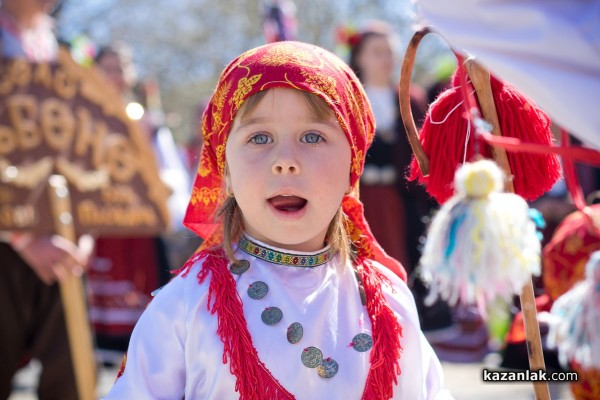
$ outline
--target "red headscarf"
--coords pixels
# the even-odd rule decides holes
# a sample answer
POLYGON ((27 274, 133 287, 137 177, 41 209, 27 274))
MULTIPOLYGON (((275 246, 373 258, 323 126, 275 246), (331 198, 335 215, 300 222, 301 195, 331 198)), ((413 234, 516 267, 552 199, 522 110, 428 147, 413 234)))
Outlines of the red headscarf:
POLYGON ((230 63, 223 72, 213 95, 202 117, 202 132, 204 139, 200 162, 191 197, 184 220, 186 226, 205 239, 203 248, 222 243, 222 228, 215 219, 216 213, 224 201, 223 180, 225 161, 225 147, 230 129, 236 113, 247 98, 260 91, 275 88, 292 88, 316 94, 326 102, 335 114, 351 146, 351 178, 352 192, 344 197, 341 207, 348 218, 347 229, 350 237, 358 252, 358 258, 378 261, 406 281, 406 273, 400 263, 387 255, 374 238, 364 217, 362 205, 358 198, 358 182, 363 169, 365 155, 374 138, 375 124, 368 100, 360 83, 349 67, 335 55, 317 46, 298 42, 278 42, 253 49, 243 54, 230 63))

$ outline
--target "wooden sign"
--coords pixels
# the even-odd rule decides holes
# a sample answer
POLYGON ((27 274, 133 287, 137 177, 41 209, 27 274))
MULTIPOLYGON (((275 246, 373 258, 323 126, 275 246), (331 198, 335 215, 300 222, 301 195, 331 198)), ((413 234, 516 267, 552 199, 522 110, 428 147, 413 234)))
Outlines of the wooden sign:
POLYGON ((77 236, 84 233, 105 234, 155 234, 165 230, 169 222, 167 201, 170 191, 161 180, 148 136, 128 116, 118 94, 97 71, 77 65, 66 50, 62 50, 56 63, 30 63, 24 60, 0 59, 0 230, 31 230, 42 233, 55 232, 55 224, 48 202, 48 179, 53 174, 60 174, 67 179, 71 197, 73 222, 77 236))

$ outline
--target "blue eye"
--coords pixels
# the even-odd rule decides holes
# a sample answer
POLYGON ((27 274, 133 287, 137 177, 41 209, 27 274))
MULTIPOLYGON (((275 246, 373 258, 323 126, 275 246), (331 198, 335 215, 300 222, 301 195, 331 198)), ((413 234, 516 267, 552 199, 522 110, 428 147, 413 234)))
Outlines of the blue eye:
POLYGON ((320 134, 313 132, 309 132, 302 137, 303 141, 309 144, 316 144, 324 140, 324 139, 320 134))
POLYGON ((255 143, 253 144, 261 145, 269 143, 272 141, 270 137, 266 134, 262 133, 258 133, 250 138, 250 142, 255 143))

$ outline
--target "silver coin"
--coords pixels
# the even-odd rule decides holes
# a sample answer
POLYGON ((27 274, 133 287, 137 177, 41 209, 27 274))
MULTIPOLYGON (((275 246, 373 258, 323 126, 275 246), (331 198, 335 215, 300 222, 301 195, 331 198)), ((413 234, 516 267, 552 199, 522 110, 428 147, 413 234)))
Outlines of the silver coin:
POLYGON ((355 335, 353 339, 352 340, 352 345, 355 350, 359 352, 363 352, 367 351, 372 348, 373 344, 373 340, 371 336, 365 333, 362 333, 355 335))
POLYGON ((241 260, 237 263, 231 263, 229 268, 232 273, 237 275, 241 275, 249 269, 250 265, 249 261, 245 260, 241 260))
POLYGON ((325 378, 330 378, 336 375, 338 371, 339 367, 338 363, 332 358, 326 358, 317 368, 317 372, 320 377, 325 378))
POLYGON ((261 281, 257 281, 252 283, 251 283, 248 288, 247 292, 250 298, 258 300, 264 298, 268 292, 269 289, 267 284, 261 281))
POLYGON ((261 317, 262 321, 267 325, 274 325, 281 321, 283 314, 281 310, 279 308, 275 307, 268 307, 262 312, 261 317))
POLYGON ((313 346, 306 348, 302 351, 301 358, 303 365, 309 368, 315 368, 322 364, 323 358, 322 351, 317 348, 313 346))
POLYGON ((298 343, 302 338, 303 336, 303 328, 301 324, 297 322, 294 322, 288 327, 287 332, 287 339, 289 343, 294 344, 298 343))

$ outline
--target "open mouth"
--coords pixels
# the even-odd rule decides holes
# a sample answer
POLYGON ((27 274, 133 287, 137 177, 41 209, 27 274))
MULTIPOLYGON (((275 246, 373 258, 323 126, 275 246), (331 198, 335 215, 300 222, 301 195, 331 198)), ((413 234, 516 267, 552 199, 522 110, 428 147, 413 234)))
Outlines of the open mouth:
POLYGON ((283 212, 296 212, 301 210, 307 205, 307 200, 303 198, 297 196, 289 195, 280 195, 268 199, 268 202, 276 209, 283 212))

